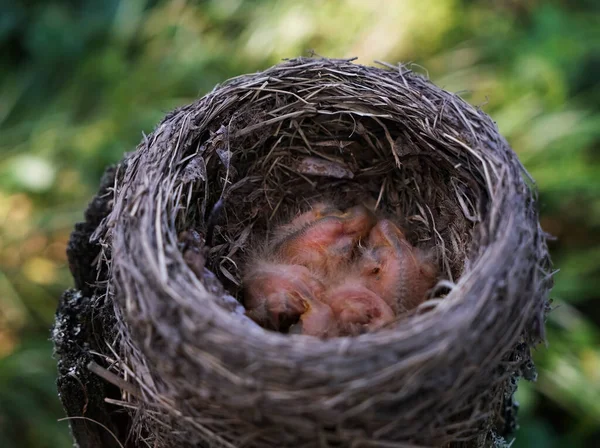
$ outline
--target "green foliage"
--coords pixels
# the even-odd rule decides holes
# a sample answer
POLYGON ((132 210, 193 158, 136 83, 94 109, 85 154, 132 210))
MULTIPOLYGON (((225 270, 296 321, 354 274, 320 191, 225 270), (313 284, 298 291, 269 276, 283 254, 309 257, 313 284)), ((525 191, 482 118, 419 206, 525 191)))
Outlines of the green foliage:
POLYGON ((54 362, 49 355, 51 348, 50 342, 37 337, 24 337, 19 349, 2 359, 0 366, 0 447, 17 447, 28 446, 40 448, 68 447, 71 443, 67 428, 67 423, 57 423, 56 418, 61 415, 61 407, 56 397, 55 379, 56 379, 54 362))
POLYGON ((521 426, 511 447, 589 446, 600 434, 600 313, 598 305, 600 281, 600 141, 599 22, 594 0, 577 2, 509 0, 493 2, 459 0, 371 1, 344 0, 288 2, 269 0, 207 0, 200 2, 133 0, 76 1, 63 0, 0 0, 0 65, 9 69, 0 72, 0 447, 70 446, 66 422, 56 422, 63 415, 54 390, 54 365, 47 333, 60 292, 71 284, 64 251, 69 232, 94 192, 105 166, 116 161, 139 142, 169 110, 192 101, 231 76, 266 68, 282 58, 305 54, 311 49, 322 55, 340 57, 358 56, 360 63, 414 61, 413 70, 428 72, 435 83, 462 96, 491 114, 538 184, 543 227, 559 238, 551 247, 556 266, 560 269, 553 294, 557 305, 548 322, 548 348, 540 347, 535 355, 540 373, 538 382, 519 384, 521 426))

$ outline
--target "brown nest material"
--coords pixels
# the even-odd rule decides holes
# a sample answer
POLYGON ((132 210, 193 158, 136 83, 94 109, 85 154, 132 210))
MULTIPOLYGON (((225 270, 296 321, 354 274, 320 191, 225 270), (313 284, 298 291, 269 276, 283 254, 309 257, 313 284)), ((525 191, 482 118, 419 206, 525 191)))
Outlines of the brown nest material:
POLYGON ((73 234, 68 253, 76 287, 63 295, 53 333, 59 365, 59 392, 69 416, 74 437, 81 446, 366 447, 492 446, 515 428, 513 394, 518 377, 535 377, 529 349, 542 339, 551 275, 545 235, 539 226, 533 182, 488 115, 402 66, 366 67, 344 60, 302 58, 286 61, 263 72, 233 78, 194 103, 171 112, 119 165, 107 172, 99 193, 73 234), (332 196, 347 203, 370 199, 387 215, 403 217, 409 240, 416 245, 436 244, 442 276, 433 298, 388 330, 327 340, 267 331, 246 321, 238 305, 240 274, 245 255, 277 225, 314 200, 332 196), (316 158, 326 165, 326 175, 311 175, 309 166, 316 158), (214 243, 206 252, 202 245, 209 227, 214 224, 214 243), (213 223, 207 217, 220 199, 221 217, 213 223))

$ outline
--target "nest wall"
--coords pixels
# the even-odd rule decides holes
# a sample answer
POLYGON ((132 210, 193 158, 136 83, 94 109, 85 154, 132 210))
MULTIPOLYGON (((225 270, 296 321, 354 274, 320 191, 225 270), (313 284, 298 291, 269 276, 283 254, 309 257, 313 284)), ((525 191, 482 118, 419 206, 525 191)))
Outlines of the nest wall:
POLYGON ((545 235, 539 227, 534 184, 488 115, 402 66, 366 67, 344 60, 302 58, 284 62, 263 72, 231 79, 198 101, 169 113, 153 132, 106 177, 98 195, 71 239, 69 258, 76 288, 63 296, 53 336, 59 361, 59 388, 69 416, 84 411, 78 384, 97 400, 89 412, 116 436, 92 435, 95 430, 74 419, 72 427, 76 440, 104 438, 105 447, 119 439, 133 446, 246 446, 250 447, 351 446, 489 446, 514 429, 512 393, 518 376, 535 376, 528 349, 542 339, 551 271, 545 235), (352 338, 319 339, 266 331, 246 319, 239 304, 241 271, 249 253, 270 235, 274 227, 314 201, 332 197, 341 203, 367 202, 403 224, 413 245, 436 248, 442 275, 431 299, 390 328, 352 338), (211 245, 189 257, 181 240, 182 231, 197 230, 203 242, 215 204, 223 205, 211 245), (325 162, 326 172, 318 175, 306 168, 314 158, 325 162))

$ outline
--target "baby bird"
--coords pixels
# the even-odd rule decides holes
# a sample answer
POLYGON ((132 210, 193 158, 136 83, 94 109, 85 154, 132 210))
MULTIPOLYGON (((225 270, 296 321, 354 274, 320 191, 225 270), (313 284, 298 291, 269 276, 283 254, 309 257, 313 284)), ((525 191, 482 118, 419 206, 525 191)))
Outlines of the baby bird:
POLYGON ((290 331, 322 337, 336 336, 338 330, 338 325, 331 307, 325 303, 324 286, 344 265, 348 265, 358 240, 366 237, 376 221, 375 217, 366 207, 358 206, 343 212, 328 203, 318 203, 309 211, 301 214, 276 230, 274 240, 265 256, 259 258, 246 273, 243 280, 247 315, 264 327, 280 331, 290 331))
POLYGON ((310 210, 297 216, 288 223, 279 227, 265 254, 249 263, 243 280, 247 315, 263 327, 284 332, 297 333, 325 338, 339 336, 355 335, 381 328, 394 320, 398 314, 416 307, 426 299, 427 291, 434 286, 437 270, 430 254, 411 245, 400 228, 388 219, 377 220, 373 212, 361 205, 342 211, 328 203, 318 203, 310 210))
POLYGON ((347 277, 344 282, 328 290, 326 294, 325 301, 331 308, 337 322, 339 335, 346 336, 352 336, 378 329, 391 322, 395 319, 396 315, 390 306, 381 298, 376 294, 364 286, 362 279, 354 279, 347 277))
POLYGON ((311 209, 293 218, 289 223, 280 225, 275 231, 275 236, 273 240, 273 244, 277 245, 293 234, 312 223, 326 216, 338 216, 342 214, 342 212, 332 204, 327 202, 319 202, 312 205, 311 209))
POLYGON ((338 326, 331 308, 319 299, 323 296, 325 288, 321 281, 304 266, 278 263, 260 262, 245 276, 245 293, 247 316, 263 327, 278 331, 287 331, 320 337, 332 337, 338 335, 338 326))
POLYGON ((371 231, 365 247, 361 255, 357 261, 355 275, 361 278, 365 287, 385 301, 396 314, 412 309, 426 300, 426 294, 435 284, 437 269, 433 261, 433 254, 414 247, 407 240, 402 230, 389 220, 381 219, 371 231))
POLYGON ((306 311, 317 296, 322 294, 324 286, 305 266, 260 261, 247 272, 244 280, 245 292, 245 302, 248 316, 263 326, 278 331, 290 326, 306 311))
POLYGON ((348 264, 358 241, 368 236, 369 232, 376 222, 376 218, 370 210, 363 206, 356 206, 343 213, 336 209, 325 204, 318 204, 312 211, 303 214, 291 222, 287 229, 287 236, 281 239, 275 244, 274 251, 285 262, 302 265, 319 274, 324 278, 334 275, 344 264, 348 264))

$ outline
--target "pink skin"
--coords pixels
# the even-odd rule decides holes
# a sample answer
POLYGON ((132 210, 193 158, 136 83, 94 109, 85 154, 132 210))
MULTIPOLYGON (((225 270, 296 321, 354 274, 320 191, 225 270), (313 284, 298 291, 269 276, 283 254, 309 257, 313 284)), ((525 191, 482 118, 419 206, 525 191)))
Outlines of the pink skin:
POLYGON ((327 216, 341 216, 342 212, 329 203, 325 202, 314 204, 310 210, 300 214, 293 219, 289 223, 281 225, 275 229, 274 236, 271 242, 271 246, 277 249, 278 248, 284 246, 286 241, 297 236, 301 231, 317 221, 327 216))
POLYGON ((404 234, 395 224, 388 220, 380 220, 372 230, 367 241, 366 247, 357 263, 357 275, 363 278, 365 286, 380 297, 397 313, 412 309, 426 300, 426 293, 435 285, 436 268, 424 252, 412 246, 406 239, 404 234))
POLYGON ((306 266, 314 272, 320 272, 324 276, 328 276, 337 271, 342 265, 347 263, 351 256, 358 241, 366 237, 375 223, 375 218, 369 210, 361 206, 356 206, 344 213, 332 212, 332 214, 321 217, 311 222, 301 215, 298 219, 302 222, 308 222, 303 227, 288 236, 277 245, 276 249, 278 253, 286 262, 306 266))
POLYGON ((391 322, 395 319, 395 314, 388 304, 377 295, 362 285, 360 280, 355 280, 333 288, 327 292, 325 301, 330 305, 338 324, 340 335, 356 335, 364 332, 378 329, 391 322))
POLYGON ((323 292, 324 288, 320 281, 313 276, 305 266, 261 262, 251 271, 247 274, 244 280, 245 290, 245 303, 248 316, 261 325, 278 331, 286 323, 295 322, 307 309, 307 304, 323 292))
POLYGON ((324 286, 305 266, 270 263, 261 263, 245 277, 245 295, 247 315, 261 326, 278 331, 293 323, 299 322, 292 326, 296 332, 323 338, 337 336, 337 325, 330 307, 317 299, 323 294, 324 286))
POLYGON ((354 335, 380 328, 393 321, 398 313, 413 308, 425 300, 427 292, 434 284, 437 270, 425 253, 411 245, 400 228, 388 220, 377 221, 373 214, 364 206, 354 207, 343 213, 328 204, 322 203, 278 229, 272 252, 268 257, 272 262, 260 261, 244 278, 247 314, 260 325, 277 331, 284 330, 291 324, 290 332, 326 338, 341 335, 354 335), (364 238, 365 242, 358 259, 352 261, 357 244, 364 238), (330 282, 337 286, 327 289, 330 282))
POLYGON ((278 232, 283 235, 293 233, 301 229, 326 216, 338 216, 342 215, 342 212, 329 203, 321 202, 313 205, 310 210, 299 215, 293 219, 290 223, 283 225, 278 228, 278 232))
POLYGON ((305 301, 306 309, 304 313, 300 316, 299 322, 290 328, 290 333, 309 335, 324 338, 333 337, 338 335, 338 325, 331 307, 317 299, 312 298, 305 301))

